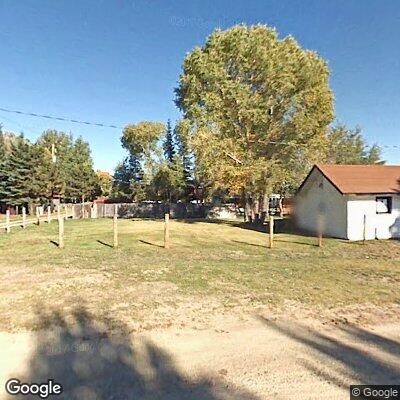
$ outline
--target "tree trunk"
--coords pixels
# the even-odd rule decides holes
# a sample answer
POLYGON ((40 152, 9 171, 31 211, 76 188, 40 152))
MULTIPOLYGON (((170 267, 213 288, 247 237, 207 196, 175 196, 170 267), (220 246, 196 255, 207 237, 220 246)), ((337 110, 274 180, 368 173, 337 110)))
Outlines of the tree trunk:
POLYGON ((265 193, 264 192, 262 196, 260 196, 261 210, 261 223, 263 223, 266 221, 268 214, 268 195, 265 193))
POLYGON ((246 223, 251 222, 251 210, 250 201, 248 193, 244 190, 243 189, 243 194, 244 212, 244 222, 246 223))
POLYGON ((29 215, 32 215, 30 216, 34 215, 34 212, 35 206, 33 202, 29 202, 28 205, 28 209, 29 215))
POLYGON ((260 223, 260 204, 259 197, 255 196, 253 199, 252 205, 253 215, 253 222, 257 224, 260 223))
POLYGON ((254 223, 255 221, 255 204, 253 196, 252 195, 249 199, 250 207, 250 215, 251 215, 250 219, 250 223, 254 223))

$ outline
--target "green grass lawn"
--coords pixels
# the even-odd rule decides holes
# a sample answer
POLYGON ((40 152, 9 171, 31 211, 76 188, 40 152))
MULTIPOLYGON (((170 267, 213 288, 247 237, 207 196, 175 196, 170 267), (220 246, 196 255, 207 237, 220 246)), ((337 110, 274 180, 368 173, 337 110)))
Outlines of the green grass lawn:
POLYGON ((95 315, 101 317, 111 314, 135 329, 201 320, 209 315, 239 309, 249 310, 259 307, 278 309, 289 302, 320 310, 368 303, 383 307, 400 302, 400 243, 395 241, 375 241, 365 245, 327 238, 323 248, 317 248, 317 239, 291 234, 276 234, 275 249, 267 249, 268 237, 266 233, 248 229, 237 223, 188 222, 170 221, 171 249, 163 249, 163 221, 119 220, 119 249, 112 248, 112 219, 96 220, 70 220, 65 223, 65 249, 60 249, 51 241, 57 242, 57 223, 30 226, 26 229, 14 228, 10 234, 0 234, 0 330, 17 330, 23 328, 34 328, 35 312, 51 308, 62 309, 65 313, 82 303, 95 315))

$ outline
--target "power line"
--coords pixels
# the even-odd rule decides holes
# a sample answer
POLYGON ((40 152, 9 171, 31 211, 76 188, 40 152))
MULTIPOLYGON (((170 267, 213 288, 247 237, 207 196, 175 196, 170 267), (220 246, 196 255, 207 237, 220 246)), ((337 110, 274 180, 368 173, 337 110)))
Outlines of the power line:
MULTIPOLYGON (((0 106, 0 111, 16 114, 29 116, 39 118, 68 122, 79 124, 110 128, 115 129, 124 129, 124 127, 112 124, 99 123, 95 122, 75 120, 70 118, 53 116, 27 112, 18 110, 13 110, 1 107, 0 106)), ((295 143, 297 144, 282 141, 267 141, 266 144, 272 144, 298 146, 306 146, 308 145, 295 143)), ((400 145, 377 145, 382 149, 400 149, 400 145)), ((372 147, 372 145, 367 145, 367 147, 372 147)), ((18 125, 22 126, 21 124, 17 123, 18 125)))
POLYGON ((69 118, 60 117, 49 115, 44 115, 35 113, 31 113, 18 110, 13 110, 1 107, 0 106, 0 111, 16 114, 29 116, 39 118, 55 120, 74 123, 79 124, 110 128, 117 129, 123 129, 123 127, 112 124, 99 123, 87 121, 82 121, 69 118))
MULTIPOLYGON (((293 143, 285 141, 263 141, 258 143, 265 144, 285 145, 298 147, 303 146, 308 147, 309 145, 310 144, 298 143, 293 143)), ((382 149, 383 148, 390 149, 388 148, 400 149, 400 145, 384 145, 376 144, 378 147, 382 149)), ((375 144, 371 145, 366 144, 366 147, 372 148, 375 144)))

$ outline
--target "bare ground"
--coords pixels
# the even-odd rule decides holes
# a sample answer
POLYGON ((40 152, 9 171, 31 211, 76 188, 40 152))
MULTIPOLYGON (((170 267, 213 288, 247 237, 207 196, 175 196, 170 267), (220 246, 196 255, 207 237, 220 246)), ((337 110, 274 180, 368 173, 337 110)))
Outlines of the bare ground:
POLYGON ((172 246, 167 252, 162 247, 162 224, 156 221, 120 221, 120 248, 110 249, 110 220, 69 221, 66 247, 61 251, 53 243, 57 233, 55 224, 15 231, 0 238, 0 399, 6 398, 3 382, 11 376, 27 382, 44 382, 51 377, 64 386, 63 398, 68 400, 183 399, 223 400, 228 399, 349 399, 348 386, 353 383, 400 383, 400 242, 373 242, 363 245, 326 238, 323 248, 315 247, 315 239, 286 233, 276 234, 276 248, 266 249, 266 232, 253 231, 244 226, 210 223, 171 221, 172 246))
MULTIPOLYGON (((341 319, 319 320, 309 317, 299 320, 264 314, 235 316, 231 314, 214 318, 206 329, 173 328, 137 333, 127 330, 109 331, 109 321, 94 321, 85 310, 75 310, 74 321, 66 322, 60 313, 42 314, 50 329, 34 332, 0 333, 1 362, 0 369, 1 388, 8 377, 17 377, 26 382, 42 382, 51 377, 64 386, 64 398, 84 400, 101 399, 204 399, 212 400, 233 399, 349 399, 349 385, 359 383, 392 384, 400 382, 400 324, 396 322, 365 324, 351 322, 351 314, 341 319)), ((3 391, 0 398, 7 398, 3 391)))

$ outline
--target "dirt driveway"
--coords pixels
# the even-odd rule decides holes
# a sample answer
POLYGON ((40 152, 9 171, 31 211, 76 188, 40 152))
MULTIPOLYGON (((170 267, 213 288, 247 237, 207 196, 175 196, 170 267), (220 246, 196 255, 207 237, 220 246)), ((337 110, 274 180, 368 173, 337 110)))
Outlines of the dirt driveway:
POLYGON ((400 382, 400 324, 396 323, 365 327, 347 324, 335 325, 309 319, 306 323, 255 316, 243 321, 232 317, 228 320, 216 321, 213 326, 203 330, 174 328, 138 334, 128 332, 108 333, 105 325, 90 320, 89 316, 83 312, 76 313, 74 325, 62 320, 60 316, 54 315, 51 323, 58 326, 49 330, 32 333, 0 333, 1 364, 0 369, 1 388, 1 399, 16 398, 5 396, 4 381, 10 377, 16 377, 25 382, 42 382, 51 377, 64 386, 64 394, 59 398, 84 400, 101 399, 206 399, 210 400, 235 399, 349 399, 348 385, 358 383, 390 384, 400 382))

